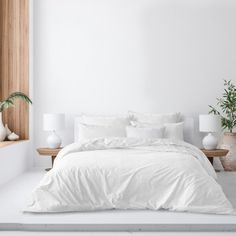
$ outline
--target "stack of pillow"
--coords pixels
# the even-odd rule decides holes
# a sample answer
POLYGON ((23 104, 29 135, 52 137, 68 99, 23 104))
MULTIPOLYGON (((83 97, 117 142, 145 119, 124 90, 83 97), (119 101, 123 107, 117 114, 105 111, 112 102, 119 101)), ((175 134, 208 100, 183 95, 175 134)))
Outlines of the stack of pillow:
POLYGON ((147 113, 129 112, 128 117, 110 116, 91 116, 83 115, 80 120, 79 127, 79 140, 98 138, 117 137, 124 137, 147 138, 169 138, 174 139, 183 140, 183 129, 184 125, 181 121, 181 114, 177 113, 155 114, 147 113))
POLYGON ((80 120, 79 127, 79 138, 80 140, 85 139, 100 138, 99 137, 103 138, 110 137, 126 137, 126 127, 130 125, 130 122, 128 117, 111 116, 91 116, 83 115, 80 120))
POLYGON ((181 122, 181 115, 182 114, 178 113, 155 114, 145 113, 129 112, 129 114, 131 125, 126 128, 128 138, 129 137, 134 137, 143 136, 143 138, 167 138, 183 140, 183 122, 181 122))

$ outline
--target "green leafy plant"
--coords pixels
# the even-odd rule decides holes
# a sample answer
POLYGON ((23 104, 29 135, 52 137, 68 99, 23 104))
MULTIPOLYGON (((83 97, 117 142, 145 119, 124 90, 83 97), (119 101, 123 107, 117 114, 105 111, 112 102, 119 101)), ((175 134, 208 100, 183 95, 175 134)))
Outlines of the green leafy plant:
POLYGON ((32 104, 32 102, 29 97, 25 94, 21 92, 15 92, 11 93, 5 100, 0 101, 0 112, 1 112, 6 109, 10 107, 14 106, 14 102, 16 99, 20 99, 29 104, 29 103, 32 104))
POLYGON ((222 128, 227 129, 231 132, 233 131, 233 129, 236 125, 236 86, 230 81, 224 80, 224 92, 221 98, 217 98, 217 108, 213 107, 214 106, 209 105, 210 109, 209 113, 222 116, 221 117, 222 128))

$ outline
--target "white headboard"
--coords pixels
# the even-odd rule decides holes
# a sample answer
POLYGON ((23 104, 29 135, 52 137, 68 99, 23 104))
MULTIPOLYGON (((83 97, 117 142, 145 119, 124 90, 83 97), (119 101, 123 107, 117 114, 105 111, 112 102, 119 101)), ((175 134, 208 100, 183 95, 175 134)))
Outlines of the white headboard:
POLYGON ((184 116, 183 118, 184 124, 184 131, 183 129, 184 135, 184 140, 189 143, 194 144, 195 144, 195 139, 194 141, 195 133, 195 128, 194 121, 193 117, 184 116))
POLYGON ((79 138, 79 124, 81 120, 81 116, 77 116, 76 118, 75 116, 74 123, 74 142, 78 142, 79 138))

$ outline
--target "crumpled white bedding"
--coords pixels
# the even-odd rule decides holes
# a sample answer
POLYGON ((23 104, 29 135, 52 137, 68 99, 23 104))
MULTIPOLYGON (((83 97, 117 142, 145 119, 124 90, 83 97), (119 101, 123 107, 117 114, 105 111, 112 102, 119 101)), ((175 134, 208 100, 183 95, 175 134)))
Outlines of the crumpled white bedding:
POLYGON ((103 138, 81 143, 76 143, 69 145, 60 151, 54 163, 53 169, 47 173, 32 193, 31 200, 26 210, 29 212, 54 212, 77 211, 87 211, 111 209, 150 209, 154 210, 165 209, 173 211, 184 211, 204 213, 233 214, 234 209, 224 194, 221 187, 216 181, 216 175, 214 170, 210 163, 202 152, 197 148, 185 142, 166 139, 156 139, 152 140, 148 139, 124 138, 103 138))

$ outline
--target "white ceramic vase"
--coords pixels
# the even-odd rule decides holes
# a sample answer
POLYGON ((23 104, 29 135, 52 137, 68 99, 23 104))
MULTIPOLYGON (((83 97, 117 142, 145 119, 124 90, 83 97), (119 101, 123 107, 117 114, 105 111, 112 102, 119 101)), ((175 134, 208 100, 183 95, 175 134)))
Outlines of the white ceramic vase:
POLYGON ((221 148, 229 150, 229 151, 226 157, 224 157, 220 158, 225 171, 236 171, 236 132, 225 132, 223 136, 222 144, 220 146, 221 148))
POLYGON ((211 133, 210 133, 204 137, 202 143, 203 143, 203 147, 207 150, 211 150, 216 149, 218 143, 218 139, 211 133))
POLYGON ((58 148, 59 148, 61 144, 61 140, 59 136, 54 132, 56 131, 54 131, 48 136, 47 141, 48 147, 53 149, 58 148))
POLYGON ((2 112, 0 112, 0 142, 4 141, 6 137, 6 133, 7 133, 2 121, 2 112))

